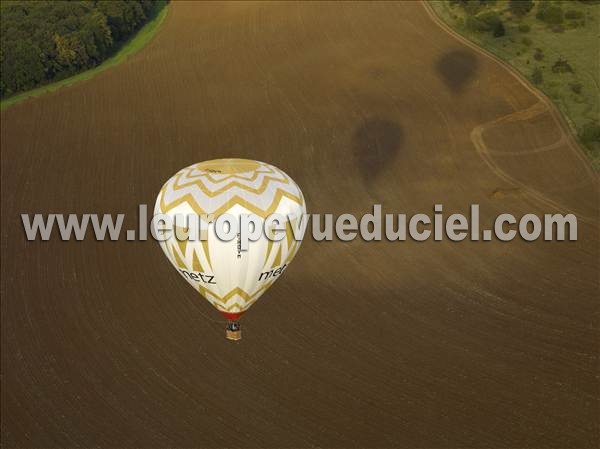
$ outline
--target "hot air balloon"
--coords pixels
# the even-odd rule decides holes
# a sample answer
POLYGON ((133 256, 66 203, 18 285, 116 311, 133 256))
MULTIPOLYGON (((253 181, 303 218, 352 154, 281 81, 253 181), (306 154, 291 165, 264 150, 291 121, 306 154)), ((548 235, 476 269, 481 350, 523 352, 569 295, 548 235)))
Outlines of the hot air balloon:
POLYGON ((159 243, 166 256, 184 279, 219 311, 227 320, 226 337, 231 340, 241 340, 240 318, 286 270, 299 249, 304 228, 300 225, 306 213, 305 202, 301 190, 288 175, 276 167, 263 162, 243 159, 217 159, 194 164, 179 171, 166 182, 158 194, 154 214, 165 214, 169 217, 165 237, 159 243), (237 219, 245 214, 252 214, 263 227, 267 228, 256 241, 247 242, 246 249, 242 248, 239 235, 228 241, 224 241, 217 236, 214 228, 220 216, 228 215, 237 219), (198 218, 202 238, 191 240, 181 238, 190 228, 178 229, 177 215, 198 218), (267 217, 277 214, 286 220, 278 224, 278 232, 267 217))

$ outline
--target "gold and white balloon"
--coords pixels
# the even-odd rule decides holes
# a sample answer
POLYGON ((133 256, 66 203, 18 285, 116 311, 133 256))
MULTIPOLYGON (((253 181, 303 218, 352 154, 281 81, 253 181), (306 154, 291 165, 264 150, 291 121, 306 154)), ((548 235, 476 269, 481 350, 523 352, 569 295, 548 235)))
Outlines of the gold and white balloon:
POLYGON ((242 159, 219 159, 194 164, 179 171, 164 184, 157 197, 154 213, 169 215, 171 227, 160 244, 168 259, 186 280, 193 287, 228 319, 226 337, 236 340, 242 337, 238 319, 281 276, 297 253, 305 227, 299 226, 306 213, 305 201, 301 191, 294 181, 283 171, 264 162, 242 159), (263 227, 268 217, 276 213, 287 220, 279 225, 280 237, 274 239, 275 232, 267 236, 272 229, 262 232, 257 240, 248 242, 247 251, 240 248, 239 235, 229 241, 220 240, 214 231, 216 220, 225 213, 238 219, 242 214, 255 214, 263 227), (177 229, 176 215, 198 217, 202 238, 193 240, 181 238, 189 229, 177 229))

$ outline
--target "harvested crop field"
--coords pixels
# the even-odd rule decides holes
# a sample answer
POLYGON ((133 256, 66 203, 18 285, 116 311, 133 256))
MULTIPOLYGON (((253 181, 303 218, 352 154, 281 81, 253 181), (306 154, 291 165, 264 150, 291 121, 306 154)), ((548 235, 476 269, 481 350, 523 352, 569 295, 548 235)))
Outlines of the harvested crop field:
POLYGON ((221 3, 174 2, 162 30, 148 46, 124 63, 90 80, 2 111, 2 443, 3 447, 192 447, 594 447, 598 441, 598 392, 599 180, 553 108, 502 65, 441 28, 421 3, 221 3), (244 318, 244 340, 238 345, 225 340, 220 315, 190 289, 169 265, 156 242, 97 242, 25 241, 20 213, 127 213, 126 227, 135 227, 138 203, 152 204, 163 182, 179 169, 192 163, 223 156, 263 160, 282 168, 302 187, 310 213, 365 213, 378 201, 390 213, 426 212, 443 202, 445 211, 467 213, 470 203, 480 204, 483 225, 500 214, 575 212, 579 217, 578 242, 338 242, 306 241, 287 273, 244 318))

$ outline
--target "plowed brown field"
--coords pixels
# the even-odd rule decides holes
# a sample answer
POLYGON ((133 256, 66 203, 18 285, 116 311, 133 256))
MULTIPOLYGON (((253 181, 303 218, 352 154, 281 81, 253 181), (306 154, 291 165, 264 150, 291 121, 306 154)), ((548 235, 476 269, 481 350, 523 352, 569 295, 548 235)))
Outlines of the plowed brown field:
POLYGON ((2 447, 444 447, 594 447, 598 442, 598 299, 599 277, 598 179, 552 108, 504 66, 456 38, 434 21, 421 3, 227 3, 175 2, 159 35, 136 56, 92 80, 2 111, 2 447), (499 214, 575 212, 580 217, 578 242, 481 242, 317 243, 307 239, 288 272, 244 318, 245 339, 238 344, 225 341, 220 316, 185 284, 167 262, 156 242, 25 241, 20 213, 128 213, 127 226, 134 227, 137 203, 152 203, 163 182, 177 170, 192 163, 218 157, 243 157, 267 161, 287 171, 303 189, 310 213, 368 212, 374 202, 382 202, 385 212, 428 212, 440 201, 448 212, 467 212, 471 203, 480 203, 483 225, 499 214))

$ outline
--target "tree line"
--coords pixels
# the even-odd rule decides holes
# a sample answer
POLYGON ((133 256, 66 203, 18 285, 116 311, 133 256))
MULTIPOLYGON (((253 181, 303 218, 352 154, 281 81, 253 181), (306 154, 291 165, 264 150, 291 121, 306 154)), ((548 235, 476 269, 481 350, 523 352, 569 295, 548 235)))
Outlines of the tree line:
POLYGON ((50 82, 62 79, 99 64, 108 57, 156 13, 157 5, 153 0, 98 0, 50 1, 13 0, 0 2, 0 11, 2 18, 0 22, 0 97, 4 98, 19 92, 25 91, 50 82))

